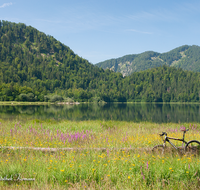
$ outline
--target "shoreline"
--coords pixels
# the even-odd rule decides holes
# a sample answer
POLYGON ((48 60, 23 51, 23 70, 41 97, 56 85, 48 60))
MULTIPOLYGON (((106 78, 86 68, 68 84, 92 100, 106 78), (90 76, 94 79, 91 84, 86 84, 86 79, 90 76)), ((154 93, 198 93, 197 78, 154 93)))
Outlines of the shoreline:
MULTIPOLYGON (((56 103, 48 102, 24 102, 8 101, 0 101, 0 105, 51 105, 55 104, 60 105, 78 105, 82 103, 85 104, 89 103, 87 104, 96 103, 94 102, 54 102, 56 103)), ((107 102, 104 104, 191 104, 189 105, 196 104, 200 104, 200 102, 107 102)))
POLYGON ((78 102, 73 102, 75 103, 67 102, 58 102, 54 103, 50 102, 20 102, 10 101, 6 101, 4 102, 0 102, 0 105, 14 105, 12 106, 17 105, 77 105, 81 103, 78 102))

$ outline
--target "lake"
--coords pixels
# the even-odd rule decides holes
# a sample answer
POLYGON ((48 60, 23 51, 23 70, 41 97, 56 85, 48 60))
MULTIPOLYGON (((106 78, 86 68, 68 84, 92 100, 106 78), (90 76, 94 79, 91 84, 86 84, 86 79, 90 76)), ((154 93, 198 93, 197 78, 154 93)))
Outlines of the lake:
POLYGON ((158 123, 162 123, 173 122, 177 123, 182 122, 200 122, 200 108, 199 104, 140 104, 142 103, 134 104, 129 103, 127 104, 120 104, 113 103, 109 104, 102 105, 92 104, 66 105, 19 105, 15 106, 7 105, 0 105, 0 118, 5 119, 18 119, 22 118, 27 119, 43 119, 41 120, 52 119, 59 120, 64 119, 77 121, 86 120, 108 120, 131 121, 137 122, 144 121, 148 121, 158 123))

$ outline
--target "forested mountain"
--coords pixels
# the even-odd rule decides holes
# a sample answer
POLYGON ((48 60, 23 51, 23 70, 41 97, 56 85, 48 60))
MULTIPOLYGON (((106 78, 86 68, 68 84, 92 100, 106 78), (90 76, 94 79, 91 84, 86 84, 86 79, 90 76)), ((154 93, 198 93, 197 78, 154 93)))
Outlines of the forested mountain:
POLYGON ((164 65, 171 66, 178 68, 183 68, 181 69, 192 71, 196 71, 200 72, 200 47, 195 45, 191 46, 186 45, 175 49, 166 53, 159 53, 151 51, 146 52, 139 54, 128 55, 115 59, 106 60, 106 61, 98 63, 96 65, 101 68, 106 69, 110 69, 116 72, 119 72, 123 74, 123 76, 127 76, 134 72, 145 70, 156 67, 164 65))
POLYGON ((0 21, 0 91, 1 100, 17 100, 26 98, 25 94, 29 94, 29 99, 34 99, 32 94, 36 95, 38 100, 43 101, 45 95, 52 93, 56 93, 60 95, 82 100, 87 100, 96 95, 96 89, 103 85, 104 81, 111 81, 110 77, 117 77, 122 78, 122 75, 100 69, 77 55, 69 48, 51 36, 48 36, 32 27, 24 24, 18 24, 5 21, 0 21), (23 94, 23 96, 18 97, 19 94, 23 94))
MULTIPOLYGON (((77 55, 68 47, 51 36, 48 36, 34 28, 21 23, 17 24, 6 21, 0 21, 0 101, 62 101, 67 98, 72 98, 76 101, 97 101, 102 100, 107 102, 120 101, 118 102, 135 101, 160 102, 166 101, 196 102, 200 101, 200 73, 196 72, 186 71, 172 67, 164 66, 151 69, 145 71, 135 72, 127 77, 123 77, 121 73, 117 73, 97 67, 77 55)), ((184 46, 171 53, 172 58, 167 65, 175 65, 182 56, 181 60, 184 66, 184 58, 191 54, 193 46, 184 46)), ((160 59, 165 60, 165 54, 160 54, 152 52, 147 52, 142 56, 144 60, 152 59, 150 60, 157 60, 157 66, 159 66, 160 59)), ((199 60, 194 60, 194 64, 199 60)), ((135 55, 134 60, 138 57, 135 55)))

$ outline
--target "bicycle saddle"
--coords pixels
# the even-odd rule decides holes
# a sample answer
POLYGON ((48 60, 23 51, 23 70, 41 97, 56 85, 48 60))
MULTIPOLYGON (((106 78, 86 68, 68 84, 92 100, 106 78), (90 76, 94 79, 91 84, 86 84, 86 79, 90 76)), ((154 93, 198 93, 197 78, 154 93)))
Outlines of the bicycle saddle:
POLYGON ((187 130, 184 126, 182 129, 181 127, 181 131, 185 132, 190 130, 188 128, 187 130))

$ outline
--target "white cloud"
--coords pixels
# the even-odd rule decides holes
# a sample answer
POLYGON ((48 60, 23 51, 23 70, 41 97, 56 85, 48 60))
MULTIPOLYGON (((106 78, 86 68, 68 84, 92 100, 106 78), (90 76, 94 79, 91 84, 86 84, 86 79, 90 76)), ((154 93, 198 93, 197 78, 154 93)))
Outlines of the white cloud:
POLYGON ((0 8, 2 8, 13 5, 13 3, 4 3, 4 4, 0 6, 0 8))

